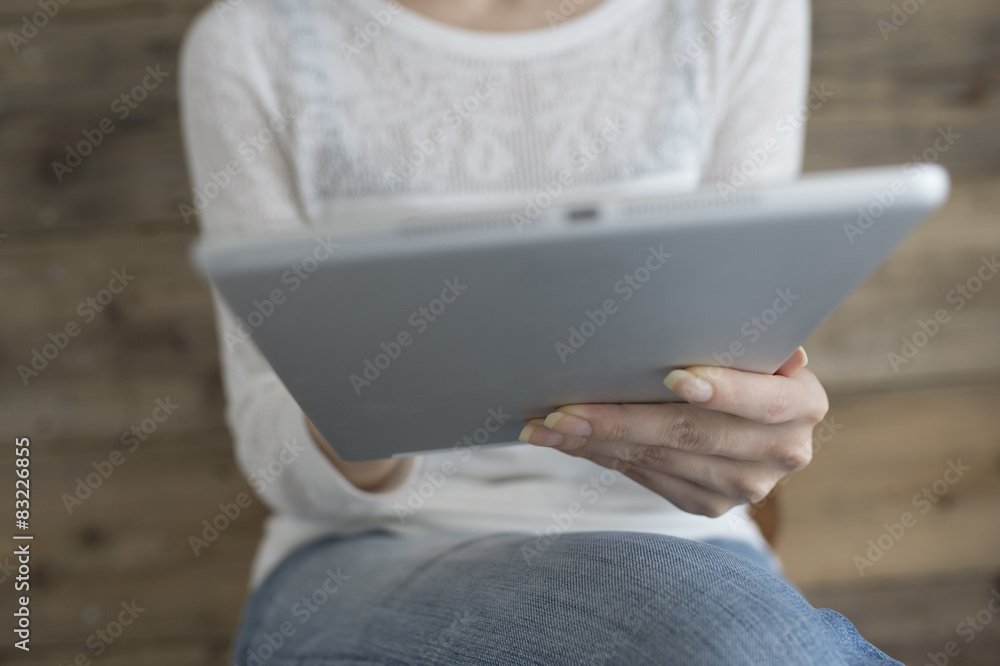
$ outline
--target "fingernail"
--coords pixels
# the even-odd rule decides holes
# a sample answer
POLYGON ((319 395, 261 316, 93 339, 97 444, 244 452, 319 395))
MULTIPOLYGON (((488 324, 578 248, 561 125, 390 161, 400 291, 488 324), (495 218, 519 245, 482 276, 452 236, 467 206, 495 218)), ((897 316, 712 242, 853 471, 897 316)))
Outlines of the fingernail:
POLYGON ((799 349, 802 353, 803 359, 800 367, 805 367, 808 363, 808 356, 804 347, 800 346, 799 349))
POLYGON ((669 373, 664 380, 665 386, 690 402, 704 402, 710 400, 714 393, 713 384, 685 370, 678 369, 669 373))
POLYGON ((564 436, 559 433, 542 426, 538 426, 531 424, 527 424, 522 430, 518 438, 522 442, 543 446, 555 446, 562 442, 564 436))
POLYGON ((579 417, 561 412, 552 412, 544 419, 544 426, 552 430, 565 434, 585 437, 590 436, 592 432, 592 428, 588 421, 579 417))

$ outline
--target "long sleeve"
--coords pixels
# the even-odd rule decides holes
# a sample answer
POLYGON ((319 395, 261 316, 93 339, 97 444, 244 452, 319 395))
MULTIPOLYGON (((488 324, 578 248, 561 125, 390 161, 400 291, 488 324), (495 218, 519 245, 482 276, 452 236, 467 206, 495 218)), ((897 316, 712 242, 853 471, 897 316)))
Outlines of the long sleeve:
POLYGON ((828 94, 822 86, 816 86, 818 93, 809 93, 810 11, 808 0, 721 0, 704 4, 703 25, 717 27, 716 58, 711 66, 711 124, 710 141, 702 174, 702 184, 715 187, 725 194, 738 191, 748 183, 794 179, 801 170, 805 124, 809 116, 825 102, 828 94))
MULTIPOLYGON (((194 202, 203 236, 213 238, 250 235, 301 228, 308 224, 295 186, 294 161, 289 147, 296 112, 275 90, 267 75, 275 64, 262 62, 264 55, 276 53, 267 43, 253 43, 253 39, 267 40, 268 31, 244 25, 257 17, 239 9, 222 14, 214 4, 200 16, 186 38, 181 58, 181 114, 194 202)), ((335 525, 363 518, 382 506, 397 501, 407 484, 393 493, 375 494, 360 491, 343 477, 313 442, 299 407, 251 341, 239 335, 237 319, 214 294, 223 384, 227 400, 227 422, 233 435, 238 463, 257 493, 274 511, 335 525)), ((192 209, 181 207, 185 217, 194 217, 192 209)))
MULTIPOLYGON (((773 136, 774 149, 748 179, 790 179, 800 169, 806 83, 808 79, 808 0, 613 0, 550 31, 482 37, 401 12, 355 58, 345 59, 343 50, 372 18, 364 3, 348 0, 247 0, 209 5, 190 30, 181 57, 181 112, 196 207, 181 210, 209 238, 237 237, 347 223, 345 209, 370 202, 430 206, 459 197, 522 197, 571 164, 581 191, 625 180, 721 186, 773 136), (593 129, 621 114, 625 133, 611 141, 593 129), (703 45, 690 66, 679 68, 675 53, 690 44, 703 45), (716 33, 698 34, 726 6, 732 14, 716 33), (386 175, 406 174, 401 194, 386 175)), ((216 296, 221 369, 237 460, 257 494, 273 509, 255 567, 255 582, 303 540, 373 528, 441 532, 525 531, 541 535, 606 472, 589 461, 528 445, 485 448, 466 458, 449 449, 420 456, 408 479, 393 493, 363 493, 344 479, 310 437, 301 411, 252 342, 240 336, 239 321, 216 296)), ((699 539, 735 537, 727 521, 684 513, 630 478, 615 478, 571 530, 629 529, 699 539)), ((735 536, 753 543, 763 542, 754 528, 735 536)))

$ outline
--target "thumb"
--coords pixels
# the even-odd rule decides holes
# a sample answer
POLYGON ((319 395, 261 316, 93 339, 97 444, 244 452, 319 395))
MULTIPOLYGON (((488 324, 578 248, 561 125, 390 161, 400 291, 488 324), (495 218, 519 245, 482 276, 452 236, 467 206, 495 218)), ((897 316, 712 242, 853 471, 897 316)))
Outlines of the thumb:
POLYGON ((803 347, 800 346, 775 372, 774 374, 788 377, 792 377, 800 368, 805 367, 808 362, 808 357, 803 347))

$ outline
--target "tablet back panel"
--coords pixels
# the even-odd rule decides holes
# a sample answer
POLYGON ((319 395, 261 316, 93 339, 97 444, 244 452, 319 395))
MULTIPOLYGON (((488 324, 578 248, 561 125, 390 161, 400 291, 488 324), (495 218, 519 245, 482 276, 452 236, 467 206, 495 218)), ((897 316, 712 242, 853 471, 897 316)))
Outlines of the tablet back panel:
POLYGON ((627 199, 552 207, 533 221, 520 210, 480 211, 365 233, 319 233, 200 245, 195 257, 296 400, 343 459, 362 460, 463 446, 473 447, 514 441, 527 418, 542 417, 561 404, 605 402, 658 402, 678 400, 661 382, 670 369, 694 365, 720 365, 771 374, 878 265, 903 238, 948 196, 948 175, 938 167, 926 165, 810 175, 792 184, 722 194, 714 190, 659 198, 627 199))

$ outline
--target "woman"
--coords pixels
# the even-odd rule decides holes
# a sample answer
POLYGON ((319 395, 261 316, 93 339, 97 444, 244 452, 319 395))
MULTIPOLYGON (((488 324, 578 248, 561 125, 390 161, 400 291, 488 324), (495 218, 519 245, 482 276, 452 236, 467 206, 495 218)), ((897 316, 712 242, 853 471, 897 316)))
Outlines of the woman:
MULTIPOLYGON (((238 459, 258 493, 274 510, 254 566, 253 591, 234 650, 236 664, 550 664, 897 663, 864 641, 842 615, 813 608, 781 578, 776 559, 747 515, 745 505, 764 497, 784 475, 809 464, 812 428, 827 412, 826 396, 799 349, 773 377, 720 368, 689 368, 664 379, 688 404, 640 405, 569 405, 524 426, 524 445, 357 463, 343 461, 311 425, 252 345, 237 317, 218 305, 223 371, 238 459)), ((546 184, 568 169, 575 190, 662 191, 714 185, 730 192, 749 181, 793 179, 800 167, 808 69, 808 7, 805 0, 544 0, 407 0, 403 6, 378 0, 232 0, 210 6, 191 29, 182 58, 182 111, 196 203, 205 236, 242 235, 344 223, 373 200, 412 215, 470 198, 517 196, 531 207, 546 184)))

